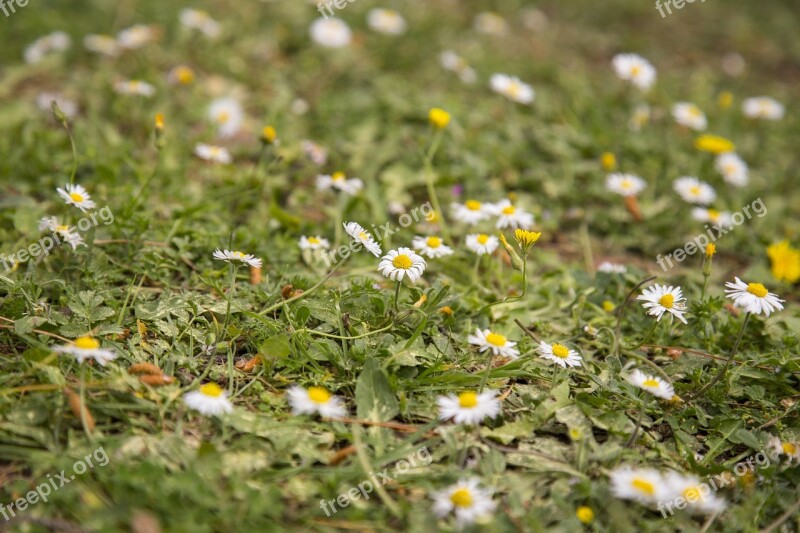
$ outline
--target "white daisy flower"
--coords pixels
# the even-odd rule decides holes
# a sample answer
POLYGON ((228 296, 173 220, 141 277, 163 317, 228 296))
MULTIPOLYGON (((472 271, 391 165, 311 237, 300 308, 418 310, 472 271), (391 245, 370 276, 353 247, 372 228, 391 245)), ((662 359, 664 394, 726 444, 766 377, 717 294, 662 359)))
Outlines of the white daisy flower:
POLYGON ((57 31, 39 38, 27 47, 24 52, 24 59, 26 63, 32 64, 37 63, 43 59, 45 55, 55 51, 62 51, 68 49, 71 43, 71 39, 68 34, 62 31, 57 31))
POLYGON ((726 183, 737 187, 741 187, 747 185, 749 178, 748 173, 749 171, 748 166, 736 153, 729 152, 718 155, 715 161, 715 167, 722 176, 726 183))
POLYGON ((646 186, 646 182, 641 178, 632 174, 612 173, 607 176, 605 185, 607 190, 623 196, 636 196, 644 190, 646 186))
POLYGON ((120 47, 116 39, 112 35, 89 34, 84 37, 83 42, 84 47, 89 51, 110 57, 116 57, 120 52, 120 47))
POLYGON ((154 86, 142 80, 122 80, 115 82, 114 87, 115 92, 125 95, 131 95, 149 97, 153 96, 155 94, 156 90, 154 86))
POLYGON ((648 315, 655 316, 659 322, 665 312, 669 312, 680 320, 685 324, 689 323, 683 316, 686 308, 685 299, 682 294, 682 288, 656 284, 643 290, 642 294, 636 299, 644 301, 643 306, 647 311, 648 315))
POLYGON ((184 394, 184 401, 188 407, 197 411, 206 416, 219 416, 233 412, 233 404, 228 400, 226 391, 225 391, 215 383, 206 383, 197 390, 184 394))
POLYGON ((491 208, 499 218, 496 224, 496 229, 530 229, 534 224, 534 219, 533 215, 515 206, 508 199, 504 199, 499 202, 491 206, 491 208))
POLYGON ((208 119, 217 126, 217 135, 222 138, 230 137, 237 133, 241 127, 244 119, 244 113, 241 106, 238 101, 232 98, 220 98, 211 102, 208 111, 208 119))
POLYGON ((425 259, 409 248, 403 247, 396 250, 392 250, 382 257, 377 269, 387 278, 397 281, 402 281, 405 276, 413 283, 422 276, 427 265, 425 259))
POLYGON ((322 417, 331 418, 341 418, 347 416, 347 410, 342 399, 340 397, 332 395, 329 391, 321 387, 309 387, 308 389, 298 386, 292 386, 287 392, 288 402, 292 408, 293 414, 298 415, 319 413, 322 417))
POLYGON ((194 71, 189 67, 185 65, 178 65, 169 70, 167 77, 167 81, 172 85, 189 85, 194 81, 195 75, 194 71))
POLYGON ((91 198, 87 191, 80 185, 66 184, 64 188, 57 188, 57 193, 64 199, 67 204, 72 205, 78 208, 83 212, 95 208, 95 202, 91 200, 91 198))
POLYGON ((78 114, 78 107, 75 102, 57 93, 43 92, 38 95, 36 101, 37 106, 42 112, 52 113, 52 103, 54 100, 66 117, 72 118, 78 114))
POLYGON ((54 352, 68 354, 74 356, 79 364, 90 358, 95 360, 99 365, 104 366, 110 361, 115 359, 116 355, 112 350, 102 349, 98 340, 90 336, 84 336, 76 339, 67 345, 57 346, 53 348, 54 352))
POLYGON ((708 184, 699 180, 695 177, 686 176, 676 179, 673 183, 673 188, 682 198, 686 202, 695 204, 706 205, 712 203, 716 198, 716 194, 713 188, 708 184))
POLYGON ((219 260, 228 262, 235 261, 239 261, 252 267, 261 268, 262 266, 262 260, 257 258, 251 254, 244 254, 243 252, 237 251, 221 250, 217 249, 213 254, 213 258, 219 260))
POLYGON ((500 15, 494 12, 481 12, 474 17, 474 28, 480 33, 496 36, 501 36, 506 35, 509 31, 509 26, 505 19, 500 15))
POLYGON ((521 104, 529 104, 534 100, 535 92, 531 86, 514 77, 509 76, 505 74, 495 73, 490 77, 490 85, 493 91, 521 104))
POLYGON ((453 51, 448 50, 442 52, 440 56, 440 64, 447 70, 456 73, 464 83, 473 83, 478 79, 474 69, 470 67, 468 63, 461 57, 453 51))
POLYGON ((179 19, 182 25, 189 28, 197 30, 201 32, 208 37, 213 38, 217 37, 220 32, 220 24, 215 20, 205 11, 186 8, 180 12, 179 19))
POLYGON ((761 97, 754 97, 745 99, 742 105, 742 110, 746 117, 756 119, 761 119, 777 121, 784 117, 785 111, 783 104, 770 97, 763 96, 761 97))
POLYGON ((582 366, 582 357, 575 351, 562 344, 557 343, 549 344, 541 340, 538 348, 537 348, 542 358, 550 360, 564 368, 571 367, 577 367, 582 366))
POLYGON ((147 44, 155 39, 155 32, 150 26, 144 25, 135 25, 120 31, 117 35, 117 42, 122 48, 129 49, 137 49, 147 44))
POLYGON ((396 11, 388 9, 378 8, 374 8, 369 11, 367 15, 367 22, 370 28, 380 33, 392 35, 399 35, 405 33, 407 26, 405 19, 396 11))
POLYGON ((439 410, 439 418, 443 420, 451 420, 457 424, 476 425, 486 418, 494 418, 500 413, 501 407, 496 391, 488 390, 479 394, 471 391, 465 392, 458 395, 453 394, 437 397, 437 403, 439 410))
POLYGON ((762 283, 745 283, 739 278, 735 276, 735 282, 726 282, 726 296, 734 300, 734 306, 742 308, 748 313, 759 314, 763 314, 768 317, 772 312, 783 309, 782 302, 786 300, 779 299, 777 295, 769 292, 762 283))
POLYGON ((230 164, 232 161, 232 157, 230 153, 226 148, 218 146, 200 143, 196 145, 194 152, 200 158, 204 160, 222 164, 230 164))
POLYGON ((60 236, 71 246, 73 250, 82 245, 85 246, 83 239, 78 233, 76 228, 61 224, 56 217, 46 217, 41 219, 39 226, 39 231, 47 230, 60 236))
POLYGON ((310 236, 312 237, 301 236, 299 243, 299 247, 303 250, 322 250, 330 248, 330 245, 328 240, 319 236, 310 236))
POLYGON ((309 140, 303 140, 301 146, 304 153, 315 165, 322 166, 327 162, 327 151, 325 148, 314 142, 309 140))
POLYGON ((467 341, 471 344, 478 346, 481 353, 491 350, 493 354, 514 359, 519 358, 519 352, 515 347, 518 342, 509 341, 504 335, 493 332, 488 329, 482 330, 478 328, 475 334, 468 336, 467 341))
POLYGON ((346 178, 346 175, 342 172, 335 172, 331 175, 317 175, 316 185, 318 190, 328 190, 333 189, 341 191, 352 196, 356 196, 363 187, 363 181, 358 178, 346 178))
POLYGON ((622 274, 626 273, 627 269, 625 265, 608 262, 603 262, 598 266, 597 270, 604 273, 611 274, 622 274))
POLYGON ((499 241, 497 237, 493 235, 481 234, 470 234, 466 236, 465 243, 470 250, 479 255, 491 255, 497 248, 499 244, 499 241))
POLYGON ((726 507, 725 500, 713 494, 710 486, 694 475, 688 475, 676 472, 668 472, 665 477, 668 491, 677 495, 685 499, 687 503, 687 510, 701 514, 714 514, 722 512, 726 507))
POLYGON ((350 29, 346 23, 337 17, 327 18, 319 18, 314 21, 310 27, 310 34, 313 41, 322 46, 332 48, 338 48, 346 46, 351 42, 352 35, 350 29))
POLYGON ((626 378, 628 382, 646 391, 655 396, 663 399, 670 400, 675 396, 673 386, 659 377, 646 374, 640 370, 636 369, 626 378))
POLYGON ((673 495, 665 481, 663 476, 658 470, 639 468, 635 469, 628 466, 622 466, 609 473, 612 491, 615 497, 622 499, 631 500, 647 505, 655 505, 659 502, 665 502, 671 500, 673 495))
POLYGON ((455 516, 457 523, 462 527, 487 517, 495 510, 496 504, 492 500, 493 491, 479 487, 479 479, 463 479, 445 489, 431 494, 433 501, 433 511, 440 518, 444 518, 452 512, 455 516))
POLYGON ((694 103, 680 102, 674 105, 672 109, 672 114, 677 123, 688 128, 698 131, 702 131, 706 129, 707 125, 707 120, 705 115, 694 103))
POLYGON ((473 225, 489 218, 493 215, 492 204, 484 204, 475 200, 467 200, 464 204, 452 203, 451 208, 453 212, 453 217, 458 221, 469 225, 473 225))
POLYGON ((696 207, 692 209, 692 216, 695 220, 706 223, 709 222, 723 228, 729 227, 733 226, 732 217, 731 213, 727 211, 720 211, 710 208, 696 207))
POLYGON ((436 236, 422 237, 424 236, 415 236, 412 241, 412 247, 423 255, 432 258, 442 257, 452 255, 453 251, 449 246, 445 245, 440 237, 436 236))
POLYGON ((782 441, 778 436, 772 436, 768 442, 765 449, 768 456, 773 460, 779 460, 781 456, 786 456, 788 464, 789 463, 795 462, 800 463, 800 445, 794 442, 782 441))
POLYGON ((618 54, 613 57, 612 62, 612 66, 617 76, 621 79, 631 83, 641 90, 648 90, 653 84, 656 78, 656 70, 651 63, 642 57, 636 54, 618 54))
POLYGON ((361 243, 369 252, 378 257, 382 254, 382 250, 379 244, 374 239, 371 234, 356 222, 347 222, 343 224, 346 233, 355 240, 361 243))

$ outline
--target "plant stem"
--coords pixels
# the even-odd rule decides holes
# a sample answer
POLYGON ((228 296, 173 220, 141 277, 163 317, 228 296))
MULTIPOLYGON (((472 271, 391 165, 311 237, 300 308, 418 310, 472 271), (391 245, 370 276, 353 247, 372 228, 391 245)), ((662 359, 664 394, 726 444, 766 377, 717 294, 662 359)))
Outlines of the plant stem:
POLYGON ((394 309, 396 313, 398 310, 398 304, 399 294, 402 282, 401 281, 397 281, 395 293, 394 298, 394 309))
POLYGON ((436 213, 442 231, 442 235, 445 241, 449 246, 453 246, 445 218, 439 202, 434 183, 434 175, 432 162, 443 136, 443 130, 437 130, 434 135, 431 145, 424 159, 426 183, 429 196, 433 205, 434 211, 436 213))
POLYGON ((724 365, 711 381, 696 392, 689 397, 691 398, 696 398, 697 397, 720 381, 725 375, 738 350, 742 338, 752 313, 747 312, 743 323, 736 340, 724 365))

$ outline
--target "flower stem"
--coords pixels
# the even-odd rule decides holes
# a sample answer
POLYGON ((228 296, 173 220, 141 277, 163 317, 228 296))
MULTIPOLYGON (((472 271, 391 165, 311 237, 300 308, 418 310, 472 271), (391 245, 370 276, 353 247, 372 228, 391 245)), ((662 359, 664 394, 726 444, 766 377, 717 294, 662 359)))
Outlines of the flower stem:
POLYGON ((398 306, 399 294, 402 282, 401 281, 397 281, 395 293, 394 298, 394 309, 396 313, 398 310, 398 306))
POLYGON ((449 246, 453 245, 444 215, 442 211, 434 185, 434 175, 432 162, 440 144, 443 134, 443 130, 437 130, 434 135, 431 145, 424 159, 426 182, 428 193, 439 222, 442 231, 442 235, 445 241, 449 246))
POLYGON ((747 312, 743 323, 736 340, 723 367, 719 371, 712 380, 696 392, 689 397, 691 398, 695 398, 699 396, 704 392, 709 389, 721 380, 725 375, 737 352, 744 333, 749 321, 751 313, 747 312))

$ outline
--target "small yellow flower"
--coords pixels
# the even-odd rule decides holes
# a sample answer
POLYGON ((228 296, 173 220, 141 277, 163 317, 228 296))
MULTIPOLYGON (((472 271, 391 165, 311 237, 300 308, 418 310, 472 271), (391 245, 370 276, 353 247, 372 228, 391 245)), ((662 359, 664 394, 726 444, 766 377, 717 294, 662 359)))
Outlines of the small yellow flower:
POLYGON ((734 99, 733 94, 729 91, 723 91, 718 98, 718 104, 721 109, 725 109, 729 108, 732 104, 734 99))
POLYGON ((716 252, 716 245, 712 243, 710 243, 706 246, 705 250, 705 254, 707 258, 711 258, 716 252))
POLYGON ((164 127, 164 117, 162 113, 157 113, 155 116, 155 126, 156 130, 161 131, 163 131, 164 127))
POLYGON ((606 300, 602 302, 602 306, 605 311, 610 313, 614 311, 616 307, 614 303, 608 300, 606 300))
POLYGON ((194 72, 189 66, 181 65, 174 68, 170 73, 170 77, 171 81, 176 82, 182 85, 187 85, 191 84, 194 80, 195 76, 194 72))
POLYGON ((450 120, 450 114, 444 110, 440 108, 431 108, 428 115, 430 123, 436 128, 439 129, 444 129, 449 124, 450 120))
POLYGON ((541 232, 538 232, 520 229, 515 229, 515 238, 522 249, 523 253, 527 253, 528 249, 534 245, 538 241, 541 236, 541 232))
POLYGON ((586 506, 580 506, 576 511, 576 516, 580 522, 587 525, 593 522, 594 518, 594 512, 590 507, 586 506))
POLYGON ((715 154, 720 154, 732 152, 735 150, 735 145, 729 140, 723 137, 707 134, 698 137, 695 141, 695 148, 698 150, 708 152, 715 154))
POLYGON ((600 160, 603 170, 610 171, 615 169, 617 165, 617 161, 614 154, 610 152, 604 152, 601 156, 600 160))
POLYGON ((771 261, 771 267, 772 275, 779 281, 786 281, 790 283, 794 283, 800 280, 800 250, 792 248, 788 240, 786 240, 770 245, 767 249, 767 254, 771 261))
POLYGON ((266 125, 262 130, 261 140, 266 144, 273 144, 277 139, 277 132, 275 128, 270 125, 266 125))
POLYGON ((440 308, 437 310, 444 315, 452 316, 453 314, 453 309, 449 306, 444 306, 440 308))

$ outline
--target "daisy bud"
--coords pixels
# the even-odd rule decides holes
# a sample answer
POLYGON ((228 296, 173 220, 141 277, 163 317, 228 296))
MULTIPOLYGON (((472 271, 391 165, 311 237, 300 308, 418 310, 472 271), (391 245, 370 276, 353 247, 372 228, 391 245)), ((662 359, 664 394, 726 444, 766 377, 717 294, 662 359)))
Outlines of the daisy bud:
POLYGON ((440 108, 432 108, 429 112, 429 120, 432 125, 437 129, 444 129, 449 124, 450 120, 450 114, 444 110, 440 108))
POLYGON ((499 237, 508 254, 510 258, 512 267, 519 271, 523 271, 524 261, 519 255, 516 251, 507 241, 505 237, 502 233, 499 233, 499 237))
POLYGON ((65 127, 67 127, 67 117, 57 104, 56 100, 51 101, 51 108, 55 119, 65 127))
POLYGON ((263 128, 262 131, 261 140, 264 144, 269 145, 277 143, 277 131, 273 126, 269 125, 263 128))
POLYGON ((617 165, 617 161, 614 154, 610 152, 604 152, 601 156, 600 160, 603 170, 610 171, 615 169, 617 165))

